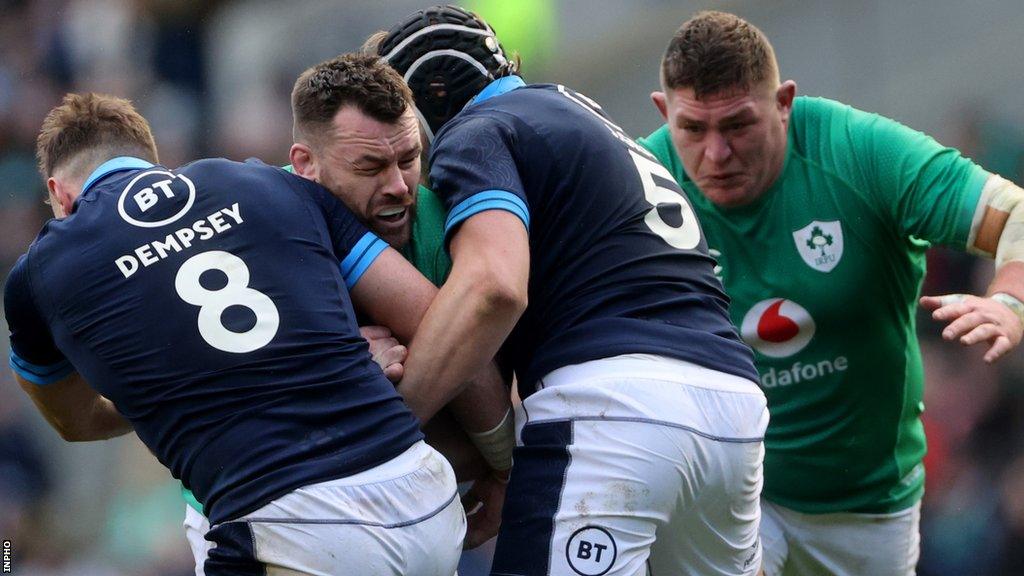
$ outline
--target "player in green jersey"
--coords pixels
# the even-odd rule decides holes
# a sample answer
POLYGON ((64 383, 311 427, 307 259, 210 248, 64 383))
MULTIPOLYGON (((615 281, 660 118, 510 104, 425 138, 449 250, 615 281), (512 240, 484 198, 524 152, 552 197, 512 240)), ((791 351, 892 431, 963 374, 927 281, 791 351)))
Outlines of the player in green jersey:
POLYGON ((730 311, 746 342, 753 348, 772 417, 765 440, 762 537, 766 575, 902 575, 914 573, 919 547, 919 503, 923 492, 925 440, 921 422, 923 370, 915 329, 915 312, 925 268, 925 251, 932 242, 996 258, 996 274, 986 297, 950 295, 920 299, 938 321, 949 322, 943 333, 945 339, 987 346, 985 361, 992 362, 1020 343, 1024 308, 1024 191, 929 138, 894 121, 823 98, 797 98, 794 81, 780 82, 774 51, 760 30, 732 14, 704 11, 683 24, 669 45, 661 66, 662 91, 651 96, 668 124, 641 142, 671 171, 696 209, 710 247, 718 252, 720 276, 732 301, 730 311))

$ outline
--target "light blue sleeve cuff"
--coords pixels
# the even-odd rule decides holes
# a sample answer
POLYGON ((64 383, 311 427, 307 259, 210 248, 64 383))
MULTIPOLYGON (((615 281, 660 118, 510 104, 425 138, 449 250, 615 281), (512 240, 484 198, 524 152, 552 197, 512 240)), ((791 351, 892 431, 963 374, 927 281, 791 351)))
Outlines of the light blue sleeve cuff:
POLYGON ((9 364, 13 371, 22 378, 37 385, 48 385, 65 378, 75 370, 69 361, 65 360, 49 366, 36 365, 28 362, 19 357, 12 349, 9 355, 9 364))
POLYGON ((510 212, 518 217, 529 232, 530 219, 529 211, 524 201, 518 196, 510 192, 502 190, 486 190, 475 194, 463 200, 450 211, 445 224, 445 237, 447 238, 453 229, 467 219, 474 215, 484 211, 497 209, 510 212))
POLYGON ((356 244, 340 265, 342 275, 348 289, 352 288, 375 260, 389 245, 371 232, 367 232, 356 244))

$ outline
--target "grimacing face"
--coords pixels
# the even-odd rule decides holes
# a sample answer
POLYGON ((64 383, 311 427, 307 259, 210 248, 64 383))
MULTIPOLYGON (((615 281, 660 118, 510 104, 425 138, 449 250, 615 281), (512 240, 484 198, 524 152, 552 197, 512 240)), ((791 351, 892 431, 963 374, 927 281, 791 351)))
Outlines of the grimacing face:
POLYGON ((706 197, 718 206, 728 208, 749 204, 764 194, 780 175, 784 164, 787 144, 787 132, 796 86, 791 80, 776 86, 768 82, 749 90, 732 90, 697 99, 692 88, 679 88, 652 94, 652 98, 668 124, 674 146, 689 177, 706 197))
POLYGON ((345 105, 337 112, 323 142, 314 153, 318 181, 343 202, 370 229, 394 248, 399 249, 409 242, 421 169, 420 154, 422 149, 417 120, 411 107, 394 123, 382 122, 371 117, 353 105, 345 105))

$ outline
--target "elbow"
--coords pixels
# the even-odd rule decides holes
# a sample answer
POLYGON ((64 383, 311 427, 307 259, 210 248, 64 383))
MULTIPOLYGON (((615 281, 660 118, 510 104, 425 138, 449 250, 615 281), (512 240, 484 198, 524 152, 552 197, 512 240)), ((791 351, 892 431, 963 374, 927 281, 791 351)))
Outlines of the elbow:
POLYGON ((129 432, 132 428, 127 423, 104 421, 94 422, 58 422, 52 423, 59 436, 66 442, 89 442, 110 439, 129 432))
POLYGON ((57 425, 55 428, 60 437, 67 442, 87 442, 96 439, 89 431, 81 427, 78 427, 66 425, 57 425))
POLYGON ((526 282, 505 281, 503 279, 492 276, 488 276, 473 284, 475 285, 484 315, 518 319, 525 310, 528 303, 527 287, 526 282))
POLYGON ((58 433, 63 440, 74 443, 99 441, 114 438, 125 433, 130 430, 105 430, 101 431, 89 430, 79 430, 58 430, 58 433))

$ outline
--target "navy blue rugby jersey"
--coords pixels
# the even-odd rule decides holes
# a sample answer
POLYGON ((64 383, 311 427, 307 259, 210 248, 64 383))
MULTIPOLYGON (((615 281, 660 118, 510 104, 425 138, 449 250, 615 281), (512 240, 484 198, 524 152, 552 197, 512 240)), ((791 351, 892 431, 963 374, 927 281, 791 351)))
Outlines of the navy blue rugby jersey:
POLYGON ((757 381, 749 348, 742 343, 727 315, 728 300, 717 277, 695 214, 671 174, 609 119, 593 100, 559 85, 526 85, 516 76, 495 80, 438 133, 431 156, 431 184, 450 210, 445 229, 448 238, 462 221, 484 210, 503 209, 518 216, 529 231, 530 255, 529 306, 503 348, 516 370, 523 397, 533 392, 540 377, 559 367, 626 353, 648 353, 668 356, 757 381))
POLYGON ((158 459, 198 497, 212 523, 236 518, 300 486, 357 473, 395 457, 422 437, 415 419, 372 358, 360 335, 348 291, 386 246, 321 186, 262 163, 200 160, 173 171, 133 158, 116 158, 99 167, 88 180, 71 216, 48 222, 12 272, 5 291, 5 305, 11 331, 11 366, 25 379, 45 386, 75 370, 115 405, 158 459))

